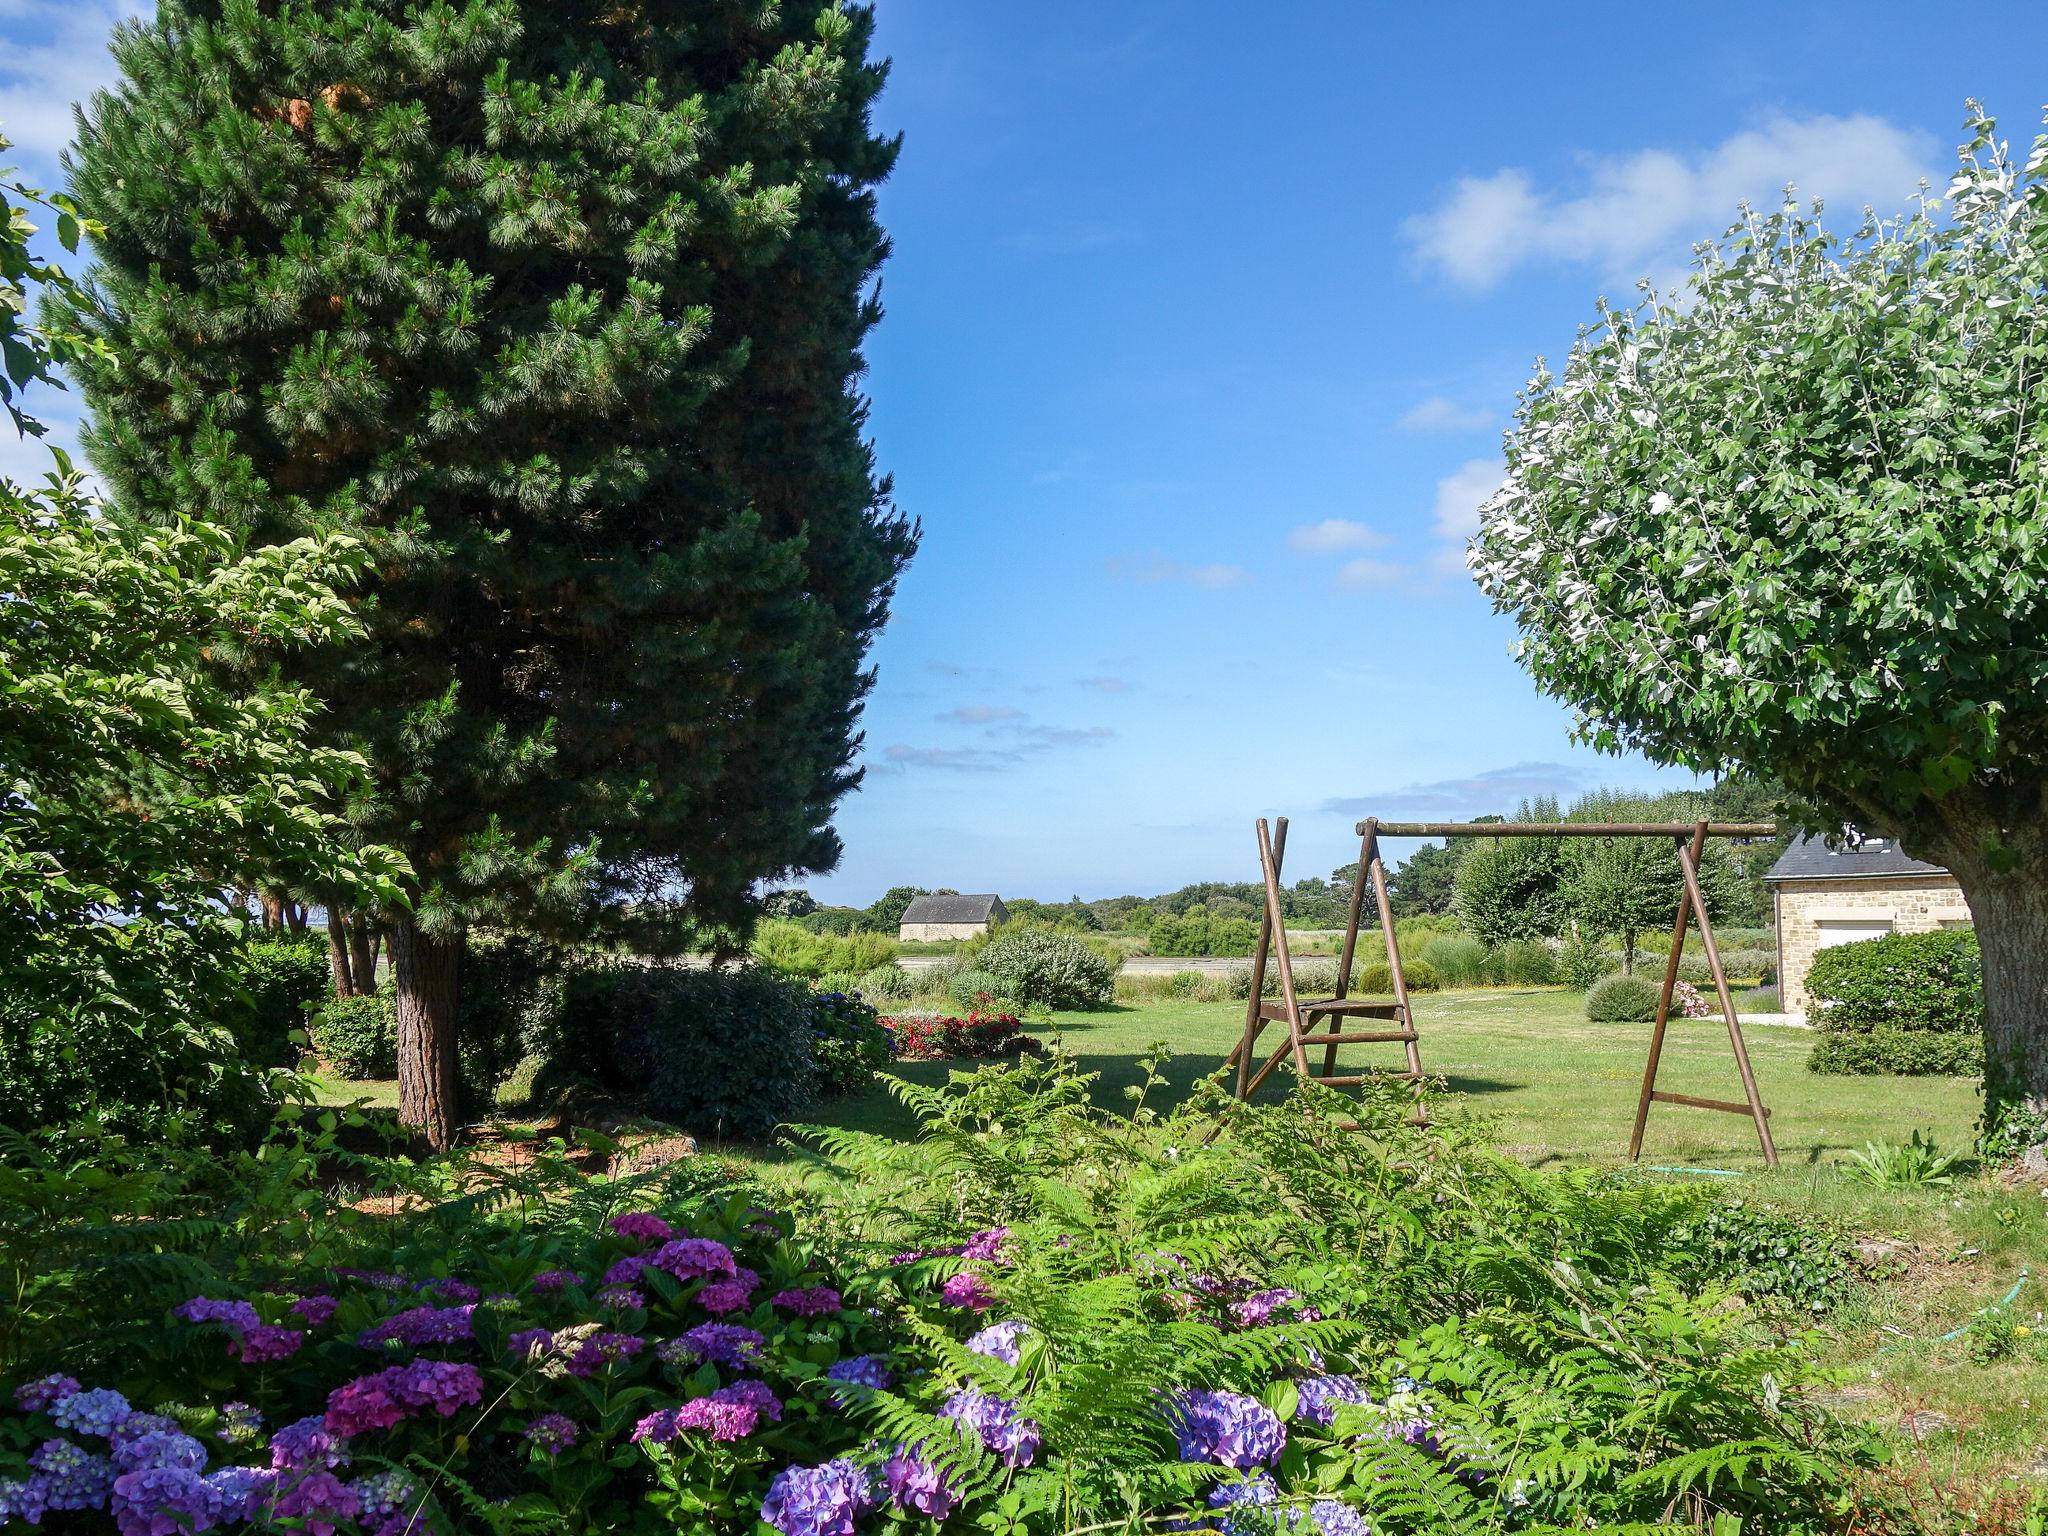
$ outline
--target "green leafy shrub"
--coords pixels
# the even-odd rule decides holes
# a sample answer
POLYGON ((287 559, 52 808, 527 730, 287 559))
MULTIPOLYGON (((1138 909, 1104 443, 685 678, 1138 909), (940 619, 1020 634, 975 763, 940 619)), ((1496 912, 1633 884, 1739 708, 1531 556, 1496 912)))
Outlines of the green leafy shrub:
POLYGON ((1514 941, 1502 946, 1498 954, 1502 983, 1508 985, 1551 985, 1557 980, 1558 956, 1547 944, 1533 941, 1514 941))
POLYGON ((390 1079, 396 1074, 396 1010, 393 995, 387 992, 330 999, 312 1021, 311 1036, 318 1055, 339 1076, 351 1080, 390 1079))
POLYGON ((890 936, 870 931, 850 931, 842 938, 812 931, 802 922, 769 918, 757 924, 748 951, 761 964, 784 975, 816 979, 828 974, 858 975, 895 960, 900 946, 890 936))
MULTIPOLYGON (((1437 991, 1443 986, 1443 980, 1431 961, 1424 959, 1404 960, 1403 977, 1406 988, 1411 993, 1437 991)), ((1376 997, 1392 995, 1392 969, 1382 962, 1365 967, 1359 974, 1355 991, 1358 996, 1376 997)))
POLYGON ((841 939, 832 958, 832 968, 856 974, 864 974, 897 959, 899 952, 898 942, 890 936, 873 932, 855 932, 841 939))
POLYGON ((878 1011, 863 999, 836 991, 821 991, 812 996, 812 1026, 815 1038, 814 1053, 821 1091, 827 1096, 845 1096, 863 1092, 871 1085, 875 1073, 887 1069, 892 1058, 891 1038, 880 1022, 878 1011))
POLYGON ((1730 981, 1771 980, 1775 975, 1775 952, 1770 950, 1746 947, 1732 948, 1724 947, 1721 951, 1724 971, 1730 981))
POLYGON ((1829 947, 1816 954, 1806 982, 1821 1035, 1808 1065, 1815 1072, 1908 1075, 1970 1075, 1982 1072, 1982 973, 1975 933, 1967 928, 1888 936, 1829 947))
POLYGON ((570 962, 560 951, 525 936, 473 935, 468 942, 458 1006, 458 1080, 462 1115, 472 1119, 487 1118, 497 1107, 500 1090, 525 1061, 544 1052, 560 1030, 566 999, 564 972, 570 962))
POLYGON ((1731 1284, 1753 1301, 1776 1301, 1815 1315, 1836 1308, 1855 1284, 1850 1245, 1844 1237, 1793 1216, 1738 1200, 1712 1203, 1696 1217, 1674 1228, 1665 1240, 1664 1251, 1674 1270, 1692 1287, 1716 1281, 1731 1284))
POLYGON ((238 946, 233 961, 233 981, 246 995, 246 1005, 231 1016, 230 1027, 244 1059, 263 1067, 290 1066, 300 1054, 299 1040, 308 1028, 309 1014, 332 995, 333 979, 326 937, 261 929, 238 946))
POLYGON ((643 1104, 651 1113, 699 1134, 760 1138, 812 1108, 818 1096, 810 988, 762 968, 694 969, 636 965, 586 965, 568 975, 559 1033, 547 1052, 535 1089, 545 1096, 582 1086, 643 1104))
POLYGON ((1643 977, 1616 974, 1603 978, 1588 991, 1585 1006, 1586 1018, 1595 1023, 1642 1023, 1654 1020, 1660 993, 1660 986, 1643 977))
POLYGON ((1590 989, 1608 969, 1605 953, 1580 932, 1567 937, 1558 953, 1555 979, 1569 987, 1577 989, 1590 989))
POLYGON ((1916 1129, 1906 1144, 1878 1141, 1868 1142, 1862 1152, 1852 1152, 1843 1172, 1849 1176, 1882 1188, 1941 1186, 1952 1184, 1964 1160, 1961 1155, 1943 1152, 1931 1137, 1916 1129))
POLYGON ((1235 957, 1249 955, 1257 943, 1258 924, 1253 918, 1214 915, 1201 905, 1195 905, 1180 915, 1159 914, 1147 932, 1148 951, 1155 955, 1174 957, 1235 957))
POLYGON ((1475 938, 1454 935, 1431 939, 1421 948, 1417 957, 1433 969, 1445 987, 1473 987, 1486 985, 1490 979, 1487 968, 1488 947, 1475 938))
POLYGON ((956 971, 948 980, 946 992, 958 1006, 972 1008, 979 1002, 1006 996, 1004 980, 989 971, 973 968, 956 971))
POLYGON ((915 994, 916 984, 912 974, 902 966, 892 961, 872 968, 858 977, 850 990, 857 990, 862 996, 871 1000, 890 1002, 906 1000, 915 994))
POLYGON ((1003 982, 999 994, 1021 1002, 1055 1008, 1100 1008, 1113 1002, 1114 968, 1086 944, 1071 935, 1041 931, 1006 932, 989 943, 978 958, 980 966, 1003 982))

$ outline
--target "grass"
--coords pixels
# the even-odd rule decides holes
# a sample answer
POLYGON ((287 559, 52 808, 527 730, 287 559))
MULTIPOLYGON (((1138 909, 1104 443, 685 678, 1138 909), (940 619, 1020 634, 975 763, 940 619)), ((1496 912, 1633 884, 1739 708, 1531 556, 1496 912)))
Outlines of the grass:
MULTIPOLYGON (((1980 1487, 2009 1475, 2048 1479, 2048 1435, 2039 1406, 2048 1399, 2048 1197, 1979 1176, 1924 1190, 1876 1189, 1843 1173, 1848 1154, 1872 1140, 1904 1141, 1917 1128, 1951 1151, 1971 1146, 1979 1104, 1975 1084, 1960 1079, 1820 1078, 1804 1067, 1814 1032, 1785 1025, 1745 1025, 1745 1037, 1782 1160, 1778 1170, 1765 1167, 1748 1117, 1655 1104, 1644 1144, 1645 1177, 1678 1177, 1657 1168, 1716 1168, 1741 1175, 1712 1182, 1743 1198, 1798 1211, 1867 1240, 1878 1280, 1839 1314, 1820 1320, 1815 1345, 1843 1375, 1838 1407, 1901 1433, 1902 1465, 1926 1461, 1925 1482, 1955 1479, 1980 1487), (2032 1331, 2006 1359, 1978 1359, 1978 1329, 1943 1338, 2002 1301, 2023 1269, 2033 1272, 2008 1310, 2032 1331), (1918 1448, 1898 1428, 1915 1416, 1924 1433, 1918 1448)), ((1650 1031, 1646 1025, 1596 1025, 1585 1020, 1579 993, 1533 988, 1420 993, 1415 1000, 1423 1066, 1449 1085, 1442 1115, 1479 1117, 1502 1150, 1535 1166, 1623 1164, 1650 1031)), ((1161 1042, 1174 1054, 1166 1076, 1177 1094, 1217 1067, 1242 1032, 1244 1003, 1166 1000, 1055 1015, 1050 1028, 1097 1078, 1096 1101, 1120 1110, 1146 1056, 1161 1042)), ((1658 1086, 1701 1097, 1739 1101, 1742 1089, 1720 1021, 1672 1021, 1658 1086)), ((901 1138, 913 1132, 911 1117, 880 1090, 820 1107, 819 1121, 901 1138)), ((773 1183, 791 1177, 790 1154, 781 1148, 717 1146, 706 1150, 773 1183)), ((367 1097, 380 1107, 395 1100, 395 1084, 324 1083, 322 1092, 336 1101, 367 1097)), ((966 1063, 899 1063, 903 1078, 937 1084, 966 1063)), ((1400 1046, 1346 1046, 1342 1061, 1397 1065, 1400 1046)), ((1266 1091, 1285 1092, 1284 1070, 1266 1091)))

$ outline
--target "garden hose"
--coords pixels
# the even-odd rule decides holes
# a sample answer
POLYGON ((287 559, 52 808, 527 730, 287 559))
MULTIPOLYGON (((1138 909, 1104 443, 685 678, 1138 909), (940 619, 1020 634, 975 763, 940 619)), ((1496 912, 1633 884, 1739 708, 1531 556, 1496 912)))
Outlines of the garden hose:
POLYGON ((1699 1167, 1665 1166, 1652 1165, 1648 1171, 1670 1174, 1690 1174, 1726 1177, 1743 1177, 1748 1176, 1742 1171, 1699 1167))
MULTIPOLYGON (((2018 1278, 2002 1301, 1997 1304, 1999 1311, 2010 1307, 2018 1296, 2030 1277, 2030 1272, 2023 1267, 2018 1278)), ((1940 1336, 1938 1342, 1943 1342, 1951 1340, 1966 1332, 1973 1326, 1976 1319, 1940 1336)))

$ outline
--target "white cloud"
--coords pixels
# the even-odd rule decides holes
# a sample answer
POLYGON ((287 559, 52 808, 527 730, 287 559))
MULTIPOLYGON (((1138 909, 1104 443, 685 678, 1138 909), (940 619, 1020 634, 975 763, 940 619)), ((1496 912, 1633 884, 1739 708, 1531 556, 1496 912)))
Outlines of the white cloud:
POLYGON ((1144 585, 1181 584, 1212 590, 1242 585, 1247 579, 1247 572, 1236 564, 1216 563, 1197 565, 1163 559, 1144 561, 1119 558, 1109 562, 1113 574, 1144 585))
POLYGON ((1527 171, 1515 167, 1457 180, 1433 210, 1407 219, 1402 228, 1422 266, 1470 289, 1488 289, 1522 264, 1541 261, 1592 264, 1609 277, 1632 278, 1653 264, 1666 265, 1694 242, 1715 236, 1734 219, 1741 200, 1768 206, 1789 183, 1803 200, 1818 198, 1853 212, 1868 203, 1890 212, 1905 208, 1923 175, 1936 175, 1944 162, 1936 138, 1869 114, 1772 117, 1693 155, 1652 148, 1604 160, 1588 159, 1583 185, 1570 192, 1539 189, 1527 171))
POLYGON ((1332 584, 1337 591, 1352 592, 1384 588, 1406 584, 1414 575, 1409 567, 1403 564, 1361 557, 1347 562, 1336 573, 1332 584))
POLYGON ((8 47, 0 50, 0 131, 15 143, 6 160, 23 164, 33 180, 54 181, 59 153, 74 137, 72 105, 114 80, 116 73, 107 43, 116 22, 146 14, 154 7, 146 0, 5 0, 0 5, 0 21, 5 21, 8 47))
POLYGON ((1480 430, 1493 424, 1495 416, 1489 411, 1463 406, 1441 395, 1428 397, 1411 408, 1400 417, 1396 424, 1402 430, 1416 432, 1466 432, 1480 430))
POLYGON ((1131 691, 1133 685, 1129 680, 1115 676, 1102 675, 1079 679, 1081 685, 1106 693, 1119 694, 1131 691))
POLYGON ((972 705, 956 707, 937 716, 941 722, 968 724, 982 724, 1003 721, 1023 719, 1023 712, 1011 706, 972 705))
POLYGON ((1462 573, 1465 545, 1479 527, 1481 505, 1499 488, 1505 475, 1505 465, 1499 458, 1471 459, 1436 484, 1432 519, 1433 532, 1440 546, 1434 564, 1444 573, 1462 573))
POLYGON ((1288 540, 1289 547, 1297 552, 1322 554, 1378 548, 1386 542, 1384 536, 1363 522, 1332 518, 1317 523, 1300 525, 1291 530, 1288 540))
POLYGON ((1324 801, 1320 809, 1325 813, 1352 816, 1401 814, 1432 818, 1461 818, 1476 815, 1511 813, 1521 799, 1549 796, 1564 799, 1582 787, 1588 775, 1574 765, 1539 761, 1526 761, 1474 773, 1469 777, 1445 779, 1324 801))

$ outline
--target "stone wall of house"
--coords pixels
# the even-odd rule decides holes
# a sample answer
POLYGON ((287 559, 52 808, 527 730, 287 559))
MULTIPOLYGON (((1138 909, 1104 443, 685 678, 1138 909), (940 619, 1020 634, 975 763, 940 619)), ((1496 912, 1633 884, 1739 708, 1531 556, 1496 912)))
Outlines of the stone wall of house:
POLYGON ((906 942, 959 940, 973 937, 987 930, 988 924, 976 922, 962 923, 904 923, 899 926, 899 940, 906 942))
POLYGON ((1788 1012, 1804 1015, 1811 1003, 1804 984, 1818 946, 1824 920, 1872 923, 1890 921, 1893 932, 1923 932, 1971 922, 1971 914, 1955 881, 1945 874, 1862 879, 1785 880, 1774 884, 1780 966, 1781 1006, 1788 1012))

